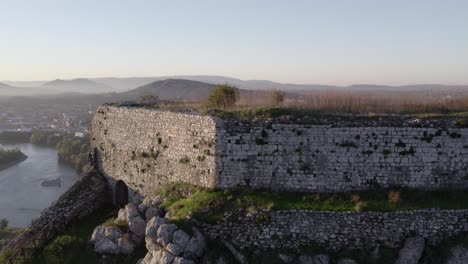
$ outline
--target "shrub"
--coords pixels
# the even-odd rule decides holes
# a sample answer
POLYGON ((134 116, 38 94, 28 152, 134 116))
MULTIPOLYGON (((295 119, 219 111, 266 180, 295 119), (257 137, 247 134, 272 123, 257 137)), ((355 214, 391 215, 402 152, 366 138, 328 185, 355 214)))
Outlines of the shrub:
POLYGON ((159 100, 159 97, 155 95, 145 95, 140 97, 139 102, 141 104, 148 105, 152 105, 156 104, 159 100))
POLYGON ((140 153, 140 157, 144 158, 148 158, 151 156, 146 152, 144 151, 140 153))
POLYGON ((286 93, 280 90, 272 90, 270 93, 270 97, 272 104, 277 105, 282 104, 284 101, 286 97, 286 93))
POLYGON ((79 249, 85 247, 85 242, 81 238, 74 236, 66 235, 62 235, 57 237, 49 244, 45 247, 44 252, 44 256, 46 260, 46 263, 55 264, 69 263, 74 257, 77 257, 73 254, 69 254, 75 252, 80 252, 79 249))
POLYGON ((8 226, 8 220, 4 218, 0 220, 0 229, 2 230, 7 228, 8 226))
POLYGON ((355 203, 359 203, 361 200, 361 198, 359 194, 355 194, 351 195, 351 200, 355 203))
POLYGON ((225 109, 228 109, 233 107, 238 100, 239 98, 239 90, 237 87, 226 84, 222 85, 219 85, 213 90, 208 99, 208 103, 210 107, 225 109))
POLYGON ((401 200, 401 195, 399 191, 390 191, 388 194, 388 200, 390 204, 395 206, 396 205, 400 204, 401 200))
POLYGON ((7 263, 7 261, 13 254, 12 250, 10 249, 4 249, 4 250, 0 252, 0 263, 7 263))
POLYGON ((190 162, 190 159, 186 156, 182 157, 184 158, 179 159, 179 163, 184 164, 186 164, 190 162))
POLYGON ((2 164, 12 162, 17 160, 23 156, 24 154, 17 148, 9 150, 6 150, 0 147, 0 164, 2 164))

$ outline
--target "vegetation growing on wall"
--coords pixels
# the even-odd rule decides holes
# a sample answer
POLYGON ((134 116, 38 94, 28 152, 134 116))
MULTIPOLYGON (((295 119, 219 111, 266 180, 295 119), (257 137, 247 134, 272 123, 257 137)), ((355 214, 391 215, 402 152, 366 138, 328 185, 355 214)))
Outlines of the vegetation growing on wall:
POLYGON ((161 188, 157 193, 164 196, 166 200, 162 206, 169 211, 172 218, 181 221, 190 216, 210 222, 215 222, 222 219, 226 215, 236 214, 240 208, 247 212, 255 210, 279 210, 296 209, 330 211, 386 211, 409 210, 432 208, 452 209, 459 208, 468 208, 468 192, 464 190, 438 191, 423 191, 407 189, 384 190, 380 189, 361 192, 333 193, 291 193, 283 192, 279 193, 257 190, 242 189, 224 190, 212 190, 183 183, 172 183, 161 188))

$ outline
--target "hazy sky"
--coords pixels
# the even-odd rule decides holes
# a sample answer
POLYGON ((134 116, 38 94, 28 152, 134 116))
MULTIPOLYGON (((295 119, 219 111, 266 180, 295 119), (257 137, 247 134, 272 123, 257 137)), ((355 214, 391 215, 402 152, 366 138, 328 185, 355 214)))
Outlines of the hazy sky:
POLYGON ((185 0, 150 1, 88 0, 0 0, 0 80, 39 80, 78 77, 188 75, 222 75, 246 79, 267 79, 281 82, 335 84, 371 83, 386 84, 438 83, 457 84, 468 84, 468 0, 462 0, 287 0, 185 0))

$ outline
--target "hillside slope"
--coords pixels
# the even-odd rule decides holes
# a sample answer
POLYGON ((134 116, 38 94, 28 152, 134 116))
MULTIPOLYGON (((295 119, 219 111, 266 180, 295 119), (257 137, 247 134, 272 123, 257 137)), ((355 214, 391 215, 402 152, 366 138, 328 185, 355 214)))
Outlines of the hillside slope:
POLYGON ((196 81, 177 79, 168 79, 166 80, 156 81, 152 83, 145 85, 130 91, 118 94, 120 98, 121 97, 130 100, 135 100, 142 96, 149 95, 158 95, 161 99, 172 100, 176 100, 195 101, 204 100, 208 97, 210 92, 214 89, 215 85, 196 81))

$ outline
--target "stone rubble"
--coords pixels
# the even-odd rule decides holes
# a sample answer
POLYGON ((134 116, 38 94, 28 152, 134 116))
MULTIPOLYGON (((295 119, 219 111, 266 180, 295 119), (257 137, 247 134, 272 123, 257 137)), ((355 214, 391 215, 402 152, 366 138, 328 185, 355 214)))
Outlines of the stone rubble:
POLYGON ((94 248, 97 253, 104 254, 130 254, 145 241, 145 232, 147 223, 146 218, 150 221, 157 216, 160 211, 152 206, 150 202, 146 201, 138 205, 131 203, 127 204, 125 207, 119 210, 118 215, 114 222, 116 226, 107 226, 101 225, 96 227, 93 232, 90 242, 94 244, 94 248), (128 228, 127 232, 122 231, 118 226, 122 225, 124 223, 128 224, 128 228), (153 213, 146 214, 149 210, 153 213))
POLYGON ((191 264, 198 263, 204 253, 206 245, 202 233, 194 227, 192 236, 180 229, 176 225, 171 223, 167 218, 163 217, 162 212, 157 206, 161 203, 145 199, 142 204, 137 205, 132 203, 128 204, 123 208, 119 210, 118 215, 114 222, 117 226, 107 226, 101 225, 96 227, 92 235, 90 242, 94 244, 94 248, 97 253, 104 254, 130 254, 144 242, 148 252, 145 257, 138 262, 141 264, 157 264, 161 263, 168 264, 191 264), (124 232, 118 226, 123 223, 128 223, 128 231, 124 232))

